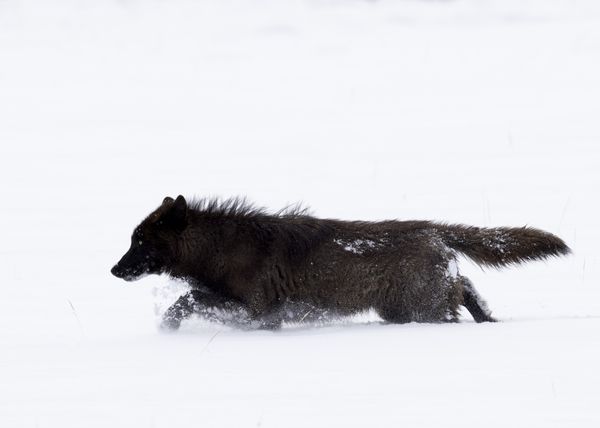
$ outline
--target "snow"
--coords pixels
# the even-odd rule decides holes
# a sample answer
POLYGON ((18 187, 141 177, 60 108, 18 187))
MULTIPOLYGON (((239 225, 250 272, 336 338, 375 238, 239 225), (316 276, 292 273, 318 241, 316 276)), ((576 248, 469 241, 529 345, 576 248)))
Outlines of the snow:
POLYGON ((362 254, 366 251, 371 250, 375 250, 383 244, 369 239, 356 239, 348 241, 341 239, 334 239, 335 243, 340 246, 346 251, 356 254, 362 254))
POLYGON ((265 0, 173 1, 7 0, 0 2, 0 188, 2 296, 0 300, 0 427, 330 427, 469 427, 473 426, 596 427, 600 424, 600 322, 598 194, 600 183, 600 3, 594 0, 461 0, 451 1, 265 0), (133 228, 167 196, 242 195, 274 210, 302 201, 318 216, 349 219, 428 219, 485 226, 535 226, 563 237, 575 252, 572 256, 500 270, 484 270, 460 259, 460 274, 470 277, 500 323, 475 325, 466 313, 459 324, 383 325, 371 314, 322 326, 291 326, 278 332, 240 331, 192 319, 173 335, 158 331, 158 315, 186 286, 153 275, 131 284, 110 276, 110 269, 128 248, 133 228))
POLYGON ((448 277, 456 279, 458 275, 459 271, 458 270, 458 265, 456 261, 457 260, 451 259, 448 264, 447 271, 447 275, 448 277))

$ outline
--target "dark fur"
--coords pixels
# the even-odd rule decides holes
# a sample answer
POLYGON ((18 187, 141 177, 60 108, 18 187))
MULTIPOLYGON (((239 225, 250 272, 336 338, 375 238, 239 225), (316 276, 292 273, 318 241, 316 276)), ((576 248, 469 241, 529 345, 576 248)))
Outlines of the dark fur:
POLYGON ((384 320, 396 323, 457 321, 459 305, 464 305, 478 322, 493 321, 485 304, 467 278, 459 275, 455 265, 458 252, 481 265, 496 267, 567 254, 571 251, 562 240, 551 234, 532 228, 485 228, 420 221, 390 221, 376 222, 346 221, 314 218, 296 207, 272 215, 237 198, 221 202, 213 198, 188 203, 180 195, 176 200, 168 198, 135 229, 130 249, 112 270, 114 275, 130 281, 148 273, 165 273, 189 282, 193 290, 177 301, 164 315, 164 326, 176 328, 182 320, 193 313, 199 313, 207 318, 252 327, 276 328, 284 321, 318 320, 333 316, 349 315, 374 308, 384 320))

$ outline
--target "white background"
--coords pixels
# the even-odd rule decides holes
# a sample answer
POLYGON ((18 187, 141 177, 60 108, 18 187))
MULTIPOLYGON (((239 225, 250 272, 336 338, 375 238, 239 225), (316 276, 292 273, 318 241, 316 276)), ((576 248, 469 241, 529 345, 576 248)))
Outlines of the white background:
POLYGON ((594 0, 468 0, 446 1, 269 0, 159 1, 4 1, 0 1, 0 423, 2 427, 457 427, 597 427, 600 423, 600 293, 599 286, 600 86, 600 3, 594 0), (370 316, 325 327, 289 327, 279 332, 240 332, 197 321, 186 323, 178 334, 162 334, 156 329, 157 313, 183 287, 159 276, 129 284, 110 276, 109 269, 127 249, 132 228, 167 196, 243 195, 274 210, 298 200, 310 205, 315 215, 348 219, 430 219, 486 226, 537 226, 563 237, 575 252, 571 257, 502 270, 481 270, 466 260, 461 265, 502 322, 478 326, 468 315, 457 325, 382 325, 370 316))

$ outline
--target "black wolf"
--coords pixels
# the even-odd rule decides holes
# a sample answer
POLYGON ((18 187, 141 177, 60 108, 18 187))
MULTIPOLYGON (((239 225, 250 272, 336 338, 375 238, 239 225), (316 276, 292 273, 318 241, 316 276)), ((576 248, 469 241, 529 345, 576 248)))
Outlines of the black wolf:
POLYGON ((188 281, 192 289, 167 310, 163 318, 163 326, 177 329, 182 320, 194 313, 216 320, 250 328, 278 328, 283 321, 299 322, 353 314, 373 308, 385 320, 392 323, 457 321, 459 306, 464 305, 477 322, 494 321, 486 304, 466 277, 459 274, 456 262, 458 254, 463 254, 479 265, 497 267, 567 254, 571 251, 562 240, 552 234, 533 228, 486 228, 421 221, 384 221, 380 222, 348 221, 314 218, 299 208, 270 214, 239 199, 231 199, 221 202, 215 199, 205 199, 188 203, 182 195, 174 199, 169 197, 134 230, 130 249, 112 269, 113 274, 130 282, 146 274, 165 274, 188 281))

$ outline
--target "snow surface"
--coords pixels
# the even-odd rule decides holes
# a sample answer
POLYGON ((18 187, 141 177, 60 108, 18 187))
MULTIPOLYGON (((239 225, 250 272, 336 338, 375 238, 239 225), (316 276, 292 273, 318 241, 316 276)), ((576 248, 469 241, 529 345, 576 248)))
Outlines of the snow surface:
POLYGON ((447 1, 267 0, 169 1, 5 0, 0 3, 0 187, 2 297, 0 301, 0 426, 5 427, 420 427, 600 427, 600 270, 599 266, 600 110, 600 2, 593 0, 467 0, 447 1), (465 314, 463 323, 443 325, 383 325, 371 316, 320 327, 291 327, 279 332, 241 332, 197 321, 187 322, 177 334, 159 333, 156 316, 183 286, 155 276, 130 285, 111 276, 108 270, 127 249, 132 228, 167 196, 244 195, 275 210, 299 200, 311 205, 316 215, 349 219, 434 219, 485 226, 530 225, 561 235, 574 250, 574 256, 502 270, 482 270, 463 260, 459 266, 487 300, 500 323, 477 325, 465 314))

